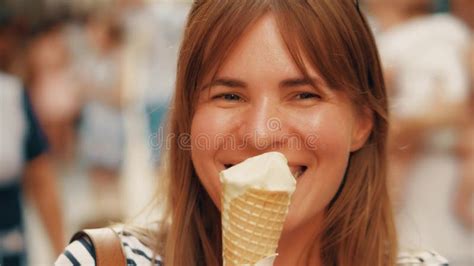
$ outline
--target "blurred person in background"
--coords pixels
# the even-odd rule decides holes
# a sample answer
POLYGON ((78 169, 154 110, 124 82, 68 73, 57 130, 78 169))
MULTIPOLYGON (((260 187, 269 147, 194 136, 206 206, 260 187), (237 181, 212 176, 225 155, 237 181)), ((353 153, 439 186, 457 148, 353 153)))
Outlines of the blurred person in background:
POLYGON ((0 221, 0 265, 26 265, 26 245, 24 233, 23 208, 23 192, 26 192, 29 199, 37 208, 51 241, 55 254, 59 254, 64 244, 64 231, 54 171, 52 169, 50 161, 46 153, 47 143, 36 118, 26 92, 22 88, 21 81, 13 76, 0 72, 0 187, 0 210, 2 214, 0 221))
POLYGON ((126 32, 127 50, 125 51, 133 61, 133 76, 129 86, 131 93, 126 93, 127 102, 143 104, 147 115, 148 136, 147 140, 152 149, 153 161, 155 165, 159 158, 160 148, 159 138, 164 134, 162 126, 171 100, 173 88, 175 81, 176 62, 179 46, 189 5, 186 1, 164 1, 148 2, 141 0, 122 0, 121 10, 126 32))
POLYGON ((458 140, 457 147, 460 164, 459 179, 453 201, 454 209, 454 213, 463 226, 470 231, 474 231, 474 116, 474 89, 472 85, 474 81, 472 77, 474 77, 474 42, 471 49, 471 56, 468 58, 471 60, 471 89, 469 99, 469 104, 463 122, 463 126, 460 131, 460 136, 458 140))
POLYGON ((21 74, 23 60, 22 53, 25 29, 23 23, 12 15, 0 16, 0 139, 0 210, 2 214, 0 221, 0 265, 26 265, 25 221, 23 215, 24 199, 30 201, 37 209, 50 240, 55 254, 59 253, 65 242, 63 223, 55 174, 51 166, 51 162, 47 154, 47 142, 39 124, 27 94, 20 79, 8 73, 14 72, 21 74))
POLYGON ((153 197, 157 183, 156 172, 165 133, 163 127, 166 113, 168 109, 175 81, 176 65, 179 43, 184 27, 184 23, 190 3, 183 1, 166 1, 122 0, 116 7, 124 29, 124 40, 122 54, 123 62, 121 66, 122 70, 122 96, 124 104, 123 112, 124 116, 125 140, 124 150, 125 154, 121 175, 120 190, 124 205, 125 217, 143 221, 151 218, 140 215, 137 217, 137 206, 145 206, 153 197))
POLYGON ((454 15, 462 20, 468 25, 471 31, 471 38, 470 55, 467 57, 470 71, 470 93, 468 103, 468 107, 464 116, 463 125, 458 143, 459 158, 461 162, 460 177, 457 186, 457 190, 454 196, 454 210, 460 222, 469 230, 474 230, 474 122, 473 118, 474 110, 474 26, 474 16, 471 14, 474 9, 474 1, 470 0, 451 0, 451 10, 454 15))
POLYGON ((16 76, 23 78, 26 76, 25 64, 26 56, 24 51, 25 43, 25 37, 29 29, 29 22, 23 17, 8 13, 8 10, 2 10, 0 7, 0 69, 6 72, 14 74, 16 76))
POLYGON ((55 19, 44 23, 38 26, 29 43, 28 57, 29 81, 29 88, 31 88, 33 104, 38 113, 39 118, 51 145, 51 153, 56 160, 69 162, 74 154, 75 132, 75 122, 78 116, 80 108, 80 89, 70 61, 70 55, 65 37, 63 20, 55 19))
POLYGON ((19 32, 18 24, 14 23, 13 18, 11 15, 0 13, 0 69, 7 70, 11 70, 10 68, 14 59, 15 52, 14 51, 19 45, 19 37, 18 30, 19 32))
POLYGON ((388 0, 372 1, 366 2, 374 17, 374 26, 384 68, 388 90, 391 97, 392 125, 389 142, 390 174, 392 194, 399 211, 398 218, 402 245, 425 246, 438 250, 449 257, 454 265, 469 265, 467 261, 472 261, 472 236, 465 233, 453 215, 452 200, 457 195, 456 186, 461 167, 461 163, 456 156, 455 149, 467 110, 467 101, 469 93, 469 76, 466 58, 468 54, 471 35, 470 30, 459 20, 450 14, 432 14, 433 2, 429 0, 388 0))
POLYGON ((117 196, 119 188, 118 179, 123 159, 124 134, 122 110, 121 77, 120 73, 121 57, 122 30, 119 23, 110 15, 99 13, 90 17, 86 23, 86 31, 90 52, 84 56, 82 62, 79 63, 81 71, 80 75, 84 96, 84 108, 82 113, 81 138, 81 147, 90 175, 94 192, 97 223, 111 219, 118 219, 121 215, 120 204, 117 196))

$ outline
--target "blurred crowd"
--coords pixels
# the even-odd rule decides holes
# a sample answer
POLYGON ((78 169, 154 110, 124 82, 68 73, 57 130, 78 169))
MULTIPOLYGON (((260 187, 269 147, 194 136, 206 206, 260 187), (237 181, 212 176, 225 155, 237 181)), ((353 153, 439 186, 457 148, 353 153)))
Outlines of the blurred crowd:
POLYGON ((474 41, 473 37, 474 23, 474 1, 464 0, 437 1, 425 0, 366 0, 365 4, 372 23, 384 69, 387 89, 390 96, 391 128, 389 139, 389 169, 390 187, 396 210, 401 248, 422 247, 438 250, 448 257, 453 265, 472 265, 474 261, 473 255, 474 245, 474 129, 473 111, 474 105, 474 41))
MULTIPOLYGON (((103 0, 99 1, 6 1, 0 3, 0 210, 2 218, 0 222, 0 265, 15 265, 25 260, 27 250, 29 264, 50 263, 66 244, 66 237, 80 228, 105 225, 109 222, 135 217, 151 198, 157 183, 155 168, 158 164, 163 135, 163 124, 173 88, 176 56, 189 5, 188 1, 103 0), (37 231, 43 230, 49 238, 38 237, 37 231), (41 224, 30 213, 40 217, 41 224)), ((391 191, 397 213, 401 246, 431 248, 449 258, 453 265, 474 265, 474 233, 474 73, 474 0, 365 0, 360 3, 372 25, 379 48, 390 98, 392 124, 389 147, 391 191)))
POLYGON ((152 197, 156 186, 155 169, 158 164, 160 145, 159 137, 163 136, 162 124, 173 89, 177 50, 188 6, 186 2, 148 2, 137 0, 118 1, 1 1, 0 6, 0 88, 1 96, 0 147, 0 197, 2 217, 0 224, 0 265, 23 265, 28 257, 31 265, 51 264, 52 259, 65 247, 67 237, 80 228, 106 226, 111 222, 135 217, 152 197))

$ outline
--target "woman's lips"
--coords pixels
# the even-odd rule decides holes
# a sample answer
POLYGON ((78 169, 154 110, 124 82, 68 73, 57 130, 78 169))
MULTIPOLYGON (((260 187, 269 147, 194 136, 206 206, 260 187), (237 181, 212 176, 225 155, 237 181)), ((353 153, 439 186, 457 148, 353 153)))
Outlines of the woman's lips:
MULTIPOLYGON (((304 173, 307 169, 307 166, 303 165, 291 165, 290 163, 289 167, 291 172, 295 179, 297 179, 304 174, 304 173)), ((227 169, 235 165, 236 164, 224 164, 225 169, 227 169)))

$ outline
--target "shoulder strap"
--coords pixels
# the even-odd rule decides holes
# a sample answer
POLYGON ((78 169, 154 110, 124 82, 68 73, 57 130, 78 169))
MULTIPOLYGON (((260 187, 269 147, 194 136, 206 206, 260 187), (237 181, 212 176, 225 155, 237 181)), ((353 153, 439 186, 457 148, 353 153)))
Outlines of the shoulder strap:
POLYGON ((126 265, 126 260, 123 252, 120 238, 117 234, 112 228, 107 227, 105 228, 89 229, 83 230, 77 233, 72 237, 71 242, 75 240, 79 239, 83 237, 87 237, 91 241, 93 246, 95 250, 96 258, 95 258, 97 266, 113 266, 126 265))

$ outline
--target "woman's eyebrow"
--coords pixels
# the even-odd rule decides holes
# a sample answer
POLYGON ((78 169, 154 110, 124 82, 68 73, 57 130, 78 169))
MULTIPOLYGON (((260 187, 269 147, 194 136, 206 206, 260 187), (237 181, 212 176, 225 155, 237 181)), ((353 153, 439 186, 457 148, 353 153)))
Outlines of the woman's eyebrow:
POLYGON ((312 86, 319 86, 317 85, 321 83, 320 82, 317 78, 305 77, 297 77, 299 78, 294 78, 286 79, 280 82, 279 87, 282 88, 296 87, 309 85, 312 86))
MULTIPOLYGON (((313 86, 317 86, 321 82, 316 78, 296 77, 298 78, 290 78, 283 80, 279 83, 279 88, 285 88, 303 86, 309 85, 313 86)), ((248 84, 244 81, 232 78, 222 77, 214 80, 204 86, 203 85, 203 90, 214 86, 223 86, 233 88, 247 88, 248 84)))
POLYGON ((218 78, 212 81, 203 87, 203 89, 206 89, 215 86, 223 86, 233 88, 245 88, 247 87, 247 83, 243 81, 236 79, 230 78, 226 78, 222 77, 224 78, 218 78))

